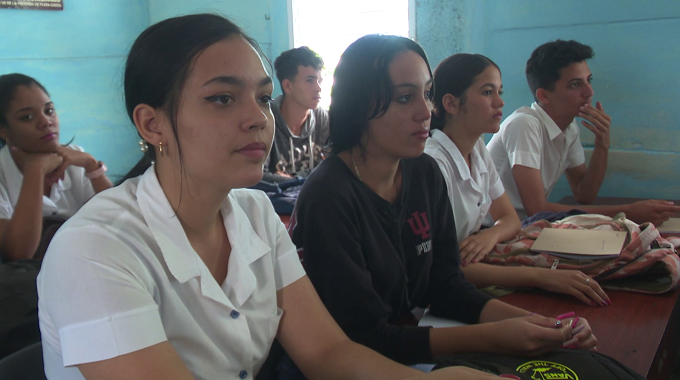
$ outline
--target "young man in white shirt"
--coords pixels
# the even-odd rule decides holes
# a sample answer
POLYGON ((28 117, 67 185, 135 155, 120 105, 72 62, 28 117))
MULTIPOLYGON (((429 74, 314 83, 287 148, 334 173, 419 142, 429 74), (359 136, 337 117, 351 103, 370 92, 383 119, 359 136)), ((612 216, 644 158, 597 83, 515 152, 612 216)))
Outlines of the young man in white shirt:
MULTIPOLYGON (((611 118, 604 110, 600 102, 592 105, 594 92, 591 84, 592 76, 586 61, 594 56, 592 48, 574 41, 557 40, 539 46, 527 61, 526 72, 527 80, 535 100, 531 107, 521 107, 506 119, 487 145, 508 195, 521 218, 543 211, 557 212, 570 210, 574 207, 548 202, 547 198, 560 176, 565 173, 571 189, 577 201, 582 204, 591 204, 595 199, 605 176, 610 144, 610 130, 611 118), (587 167, 576 120, 577 116, 582 118, 581 124, 595 135, 594 146, 591 158, 587 167)), ((639 223, 646 222, 661 223, 680 210, 670 202, 658 200, 648 200, 620 206, 577 206, 587 212, 611 216, 624 211, 627 217, 639 223)))
POLYGON ((275 61, 276 76, 280 83, 283 94, 277 97, 272 103, 272 111, 275 118, 276 130, 274 144, 264 169, 263 180, 269 182, 284 182, 296 177, 307 177, 311 171, 324 158, 323 149, 329 134, 328 117, 326 110, 319 106, 321 89, 323 61, 316 53, 304 46, 283 52, 275 61))

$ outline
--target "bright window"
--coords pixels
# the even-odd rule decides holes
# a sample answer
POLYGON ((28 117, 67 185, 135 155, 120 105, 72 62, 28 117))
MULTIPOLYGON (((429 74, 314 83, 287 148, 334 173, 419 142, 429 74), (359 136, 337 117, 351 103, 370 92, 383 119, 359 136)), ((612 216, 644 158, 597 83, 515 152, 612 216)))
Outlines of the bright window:
POLYGON ((363 35, 377 33, 399 35, 407 37, 414 37, 413 24, 409 20, 410 9, 413 9, 415 0, 289 0, 292 14, 292 34, 294 47, 307 46, 316 52, 323 58, 325 65, 321 105, 325 108, 329 107, 333 73, 341 55, 350 44, 363 35))

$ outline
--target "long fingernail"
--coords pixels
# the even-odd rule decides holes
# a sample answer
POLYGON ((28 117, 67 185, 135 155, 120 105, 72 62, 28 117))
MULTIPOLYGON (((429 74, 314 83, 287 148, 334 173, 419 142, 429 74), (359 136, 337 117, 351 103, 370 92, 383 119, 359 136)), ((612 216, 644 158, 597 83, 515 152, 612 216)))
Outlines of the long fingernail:
POLYGON ((473 258, 472 263, 476 263, 477 261, 478 260, 474 259, 473 258))
POLYGON ((580 319, 581 318, 577 317, 573 319, 572 318, 571 327, 573 328, 575 327, 580 319))
POLYGON ((593 306, 597 306, 597 305, 595 302, 591 302, 592 307, 593 306))
POLYGON ((572 330, 572 336, 577 334, 584 329, 585 325, 580 325, 582 326, 578 326, 572 330))
POLYGON ((567 313, 559 315, 555 318, 558 320, 560 320, 574 316, 575 316, 575 312, 573 311, 567 313))

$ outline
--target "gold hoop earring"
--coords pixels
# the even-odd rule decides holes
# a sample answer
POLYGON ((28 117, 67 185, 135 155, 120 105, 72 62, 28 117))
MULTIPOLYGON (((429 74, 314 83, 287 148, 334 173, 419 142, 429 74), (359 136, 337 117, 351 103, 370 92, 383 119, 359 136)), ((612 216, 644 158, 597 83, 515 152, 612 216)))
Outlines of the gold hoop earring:
POLYGON ((164 155, 162 142, 159 142, 159 152, 161 155, 162 158, 164 155))

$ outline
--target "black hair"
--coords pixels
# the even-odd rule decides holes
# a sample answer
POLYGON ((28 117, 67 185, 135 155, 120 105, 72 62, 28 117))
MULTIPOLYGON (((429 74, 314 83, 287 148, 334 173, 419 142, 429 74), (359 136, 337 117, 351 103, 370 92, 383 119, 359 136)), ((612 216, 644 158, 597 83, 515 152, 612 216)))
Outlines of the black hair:
MULTIPOLYGON (((245 34, 242 29, 228 19, 215 14, 194 14, 163 20, 151 26, 141 33, 131 48, 126 63, 124 78, 125 106, 130 120, 134 123, 133 113, 136 106, 142 104, 164 110, 169 119, 177 144, 179 157, 181 162, 181 149, 179 145, 176 119, 182 90, 189 75, 193 61, 200 53, 213 44, 230 37, 240 36, 250 43, 261 56, 263 55, 256 41, 245 34)), ((120 182, 142 174, 155 159, 155 150, 150 146, 142 158, 123 178, 120 182)))
MULTIPOLYGON (((0 127, 7 127, 8 123, 6 115, 10 104, 13 99, 17 89, 20 86, 24 86, 29 87, 34 85, 38 87, 49 96, 49 94, 43 85, 33 78, 24 74, 16 73, 0 75, 0 127)), ((0 137, 0 147, 5 145, 6 141, 0 137)))
POLYGON ((466 102, 465 92, 473 83, 475 77, 483 72, 487 67, 492 66, 496 67, 500 71, 498 65, 488 58, 479 54, 472 54, 460 53, 448 57, 439 64, 434 71, 434 96, 433 101, 434 105, 431 122, 431 128, 436 129, 443 129, 446 119, 446 111, 443 106, 443 98, 446 94, 450 94, 460 99, 460 107, 466 102))
POLYGON ((389 72, 389 65, 398 53, 406 51, 412 51, 419 55, 425 62, 429 73, 432 74, 428 60, 424 51, 420 45, 410 39, 398 36, 373 34, 361 37, 349 46, 342 55, 334 74, 334 83, 332 88, 329 115, 330 140, 333 153, 339 153, 357 146, 363 147, 361 139, 368 127, 368 121, 381 116, 386 112, 390 105, 394 90, 393 85, 389 72))
POLYGON ((321 70, 324 66, 324 63, 321 57, 315 52, 306 46, 301 47, 288 50, 282 53, 275 59, 274 64, 277 79, 283 89, 283 81, 287 79, 291 81, 297 76, 299 66, 309 67, 309 66, 313 67, 317 70, 321 70))
POLYGON ((567 41, 558 39, 558 40, 546 43, 540 46, 534 50, 526 65, 526 76, 529 87, 536 101, 536 91, 540 88, 551 91, 554 90, 555 83, 560 79, 560 69, 564 68, 574 63, 578 63, 592 58, 594 53, 591 47, 572 40, 567 41))

